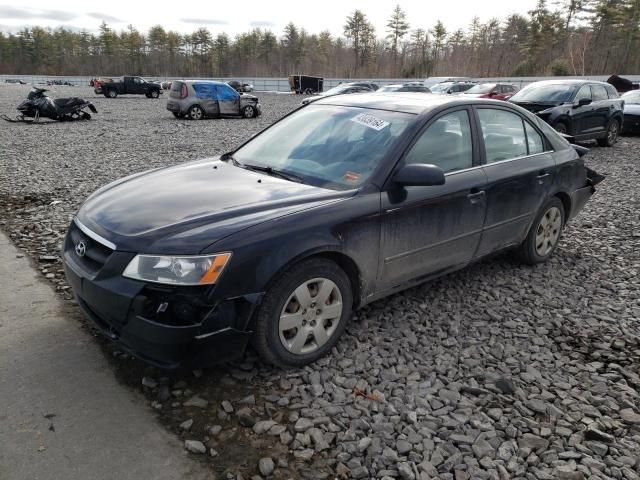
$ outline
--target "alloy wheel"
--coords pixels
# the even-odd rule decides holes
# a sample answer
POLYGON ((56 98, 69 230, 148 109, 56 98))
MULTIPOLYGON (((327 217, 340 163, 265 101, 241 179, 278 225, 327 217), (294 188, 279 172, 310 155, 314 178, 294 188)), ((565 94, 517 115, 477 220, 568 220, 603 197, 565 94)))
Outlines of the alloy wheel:
POLYGON ((311 353, 320 348, 328 341, 335 332, 340 322, 343 312, 343 304, 341 291, 334 282, 326 278, 314 278, 299 285, 291 294, 285 303, 280 315, 278 329, 281 343, 288 352, 299 355, 311 353))
POLYGON ((543 257, 547 256, 557 244, 560 235, 562 224, 562 215, 559 209, 555 206, 548 209, 542 217, 536 231, 535 246, 537 254, 543 257))
POLYGON ((607 138, 609 145, 613 145, 617 140, 618 132, 618 125, 616 121, 613 121, 611 124, 607 133, 607 138))

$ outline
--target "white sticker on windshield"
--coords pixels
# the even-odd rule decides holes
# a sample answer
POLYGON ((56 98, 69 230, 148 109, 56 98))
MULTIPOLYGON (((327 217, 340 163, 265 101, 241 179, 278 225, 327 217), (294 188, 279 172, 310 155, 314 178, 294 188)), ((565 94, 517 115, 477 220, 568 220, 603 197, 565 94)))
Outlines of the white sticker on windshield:
POLYGON ((353 121, 365 126, 373 129, 379 131, 383 129, 389 125, 389 122, 383 120, 372 115, 364 113, 362 113, 351 119, 353 121))

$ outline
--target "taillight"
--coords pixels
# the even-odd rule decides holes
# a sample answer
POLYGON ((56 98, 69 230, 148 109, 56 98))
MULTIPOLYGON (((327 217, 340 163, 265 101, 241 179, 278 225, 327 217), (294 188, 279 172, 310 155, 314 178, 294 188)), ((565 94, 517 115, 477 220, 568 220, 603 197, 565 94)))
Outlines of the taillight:
POLYGON ((185 84, 183 84, 181 88, 181 93, 180 98, 183 99, 188 97, 188 92, 187 85, 185 84))

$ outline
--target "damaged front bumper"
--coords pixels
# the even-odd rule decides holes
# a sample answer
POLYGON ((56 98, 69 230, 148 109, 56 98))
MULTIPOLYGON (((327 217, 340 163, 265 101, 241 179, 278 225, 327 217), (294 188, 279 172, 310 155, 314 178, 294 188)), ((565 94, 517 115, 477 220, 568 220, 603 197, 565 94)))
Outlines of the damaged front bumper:
POLYGON ((72 227, 65 240, 63 252, 65 273, 79 306, 104 335, 124 350, 145 361, 161 368, 175 368, 179 366, 200 367, 231 360, 242 355, 252 332, 248 329, 251 317, 263 294, 253 294, 227 299, 215 299, 214 286, 177 287, 152 284, 128 279, 121 276, 122 266, 130 260, 132 254, 116 251, 108 252, 103 245, 90 238, 80 238, 86 247, 86 257, 79 257, 75 251, 78 234, 72 227), (104 264, 96 265, 94 259, 99 257, 99 253, 106 253, 104 264))

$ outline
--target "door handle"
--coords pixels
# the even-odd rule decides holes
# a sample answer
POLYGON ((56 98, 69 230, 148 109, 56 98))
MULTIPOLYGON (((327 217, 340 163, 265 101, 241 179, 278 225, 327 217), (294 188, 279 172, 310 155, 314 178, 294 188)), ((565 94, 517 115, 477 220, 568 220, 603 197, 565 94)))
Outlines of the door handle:
POLYGON ((472 191, 467 196, 471 204, 475 204, 479 202, 485 195, 486 192, 483 190, 474 189, 470 190, 472 191))
POLYGON ((543 184, 550 175, 551 174, 545 171, 543 171, 536 177, 537 179, 539 184, 543 184))

